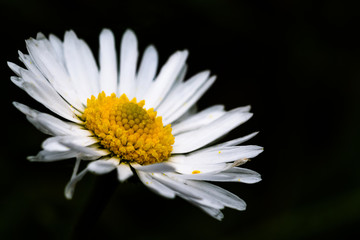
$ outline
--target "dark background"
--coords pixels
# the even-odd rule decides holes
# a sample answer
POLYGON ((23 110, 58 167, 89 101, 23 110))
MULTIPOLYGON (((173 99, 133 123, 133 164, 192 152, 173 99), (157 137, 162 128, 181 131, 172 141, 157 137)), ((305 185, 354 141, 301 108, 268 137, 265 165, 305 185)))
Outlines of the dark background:
POLYGON ((225 0, 137 1, 85 0, 80 1, 0 0, 1 39, 2 123, 3 141, 1 159, 0 235, 0 239, 65 239, 69 237, 99 177, 89 174, 78 184, 73 200, 65 200, 63 190, 72 173, 73 160, 51 163, 29 163, 25 156, 36 154, 46 136, 37 131, 12 105, 11 101, 18 101, 44 111, 43 107, 11 83, 9 79, 13 74, 6 66, 6 60, 18 63, 17 50, 26 51, 24 40, 40 31, 47 35, 53 33, 62 38, 65 30, 72 29, 89 44, 96 56, 98 52, 98 35, 103 27, 113 29, 118 46, 124 29, 132 28, 138 36, 140 52, 149 44, 154 44, 158 50, 162 65, 175 50, 187 48, 190 52, 188 77, 207 68, 219 77, 217 82, 198 103, 200 109, 219 103, 225 104, 227 109, 250 104, 255 115, 251 120, 231 133, 229 139, 259 130, 260 134, 248 143, 264 146, 266 151, 245 166, 262 174, 263 181, 253 185, 231 183, 219 184, 245 200, 249 206, 245 212, 224 209, 225 219, 220 223, 181 199, 169 200, 156 196, 136 180, 119 185, 95 227, 89 226, 90 239, 201 239, 348 239, 359 235, 360 213, 359 162, 360 85, 359 6, 346 1, 234 1, 225 0))

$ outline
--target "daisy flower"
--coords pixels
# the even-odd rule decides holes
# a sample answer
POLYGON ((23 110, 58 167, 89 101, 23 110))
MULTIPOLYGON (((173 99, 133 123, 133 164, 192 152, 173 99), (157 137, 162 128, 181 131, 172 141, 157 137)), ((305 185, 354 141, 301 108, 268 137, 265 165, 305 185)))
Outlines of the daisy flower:
POLYGON ((52 34, 47 38, 40 32, 35 39, 31 38, 25 41, 28 54, 19 53, 19 57, 25 68, 9 62, 8 65, 17 76, 10 77, 12 82, 50 110, 53 114, 43 113, 17 102, 13 103, 39 131, 51 135, 42 144, 42 150, 35 156, 28 157, 29 161, 49 162, 67 159, 76 159, 72 176, 65 189, 66 198, 71 199, 77 182, 83 178, 86 173, 104 174, 116 170, 119 181, 123 182, 135 174, 151 190, 167 198, 181 197, 220 221, 224 217, 220 210, 226 207, 245 211, 246 205, 244 201, 232 193, 209 182, 232 182, 255 183, 261 180, 260 175, 252 170, 238 167, 263 151, 262 147, 252 145, 238 146, 242 143, 255 136, 257 132, 229 141, 220 143, 216 141, 252 117, 249 106, 241 107, 226 111, 223 105, 215 105, 198 112, 196 108, 196 103, 215 81, 216 77, 210 75, 210 71, 203 71, 185 80, 187 66, 185 62, 188 56, 188 50, 176 51, 158 71, 158 54, 154 46, 150 45, 145 50, 138 67, 138 41, 133 31, 127 30, 123 35, 120 47, 120 56, 117 60, 114 34, 109 30, 104 28, 99 37, 99 61, 96 61, 88 45, 72 31, 66 31, 63 41, 52 34), (80 161, 89 162, 84 169, 80 169, 80 161))

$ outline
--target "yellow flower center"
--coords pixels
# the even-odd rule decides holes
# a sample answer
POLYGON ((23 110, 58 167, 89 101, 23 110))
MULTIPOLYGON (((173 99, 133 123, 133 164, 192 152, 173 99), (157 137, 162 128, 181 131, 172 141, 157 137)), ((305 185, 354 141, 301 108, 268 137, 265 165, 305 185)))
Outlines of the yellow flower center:
POLYGON ((99 139, 102 146, 107 149, 121 161, 136 162, 140 164, 149 164, 158 163, 167 160, 170 156, 174 142, 174 138, 171 132, 171 125, 163 126, 162 118, 156 116, 157 114, 153 108, 147 110, 143 108, 145 101, 136 102, 136 98, 129 101, 128 97, 124 94, 118 98, 114 92, 111 96, 107 96, 102 91, 97 98, 94 96, 87 100, 87 106, 82 116, 85 123, 85 127, 93 132, 99 139))

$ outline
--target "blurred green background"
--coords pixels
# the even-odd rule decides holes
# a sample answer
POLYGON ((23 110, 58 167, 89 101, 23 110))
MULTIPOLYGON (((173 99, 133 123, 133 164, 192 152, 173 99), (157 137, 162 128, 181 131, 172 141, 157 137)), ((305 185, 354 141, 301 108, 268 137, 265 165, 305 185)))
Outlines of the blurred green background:
POLYGON ((96 182, 100 177, 89 174, 78 184, 73 200, 67 201, 62 192, 72 173, 73 160, 51 163, 29 163, 25 156, 36 154, 46 136, 38 132, 12 105, 11 101, 18 101, 40 110, 47 111, 10 82, 11 71, 7 68, 6 61, 18 62, 16 50, 26 51, 24 40, 40 31, 47 35, 53 33, 62 38, 64 31, 72 29, 89 44, 96 56, 98 52, 98 35, 103 27, 114 30, 118 44, 125 29, 132 28, 138 36, 140 52, 149 44, 154 44, 159 52, 161 65, 176 50, 185 48, 190 50, 188 76, 209 68, 219 79, 198 103, 199 109, 222 102, 229 109, 251 103, 254 118, 228 135, 229 139, 256 131, 261 133, 248 143, 264 146, 266 151, 245 166, 262 174, 263 181, 255 185, 235 184, 219 184, 245 200, 249 206, 245 212, 224 209, 225 219, 221 222, 214 220, 195 207, 180 199, 168 200, 155 195, 138 182, 134 181, 119 185, 96 225, 88 229, 90 236, 85 239, 226 239, 345 239, 359 237, 360 211, 360 162, 358 157, 360 128, 360 52, 358 32, 360 20, 360 5, 345 1, 244 1, 216 0, 148 1, 144 0, 124 1, 104 0, 50 1, 0 0, 1 43, 2 113, 3 119, 2 130, 5 134, 2 146, 0 183, 1 187, 0 210, 0 239, 67 239, 79 218, 96 182))

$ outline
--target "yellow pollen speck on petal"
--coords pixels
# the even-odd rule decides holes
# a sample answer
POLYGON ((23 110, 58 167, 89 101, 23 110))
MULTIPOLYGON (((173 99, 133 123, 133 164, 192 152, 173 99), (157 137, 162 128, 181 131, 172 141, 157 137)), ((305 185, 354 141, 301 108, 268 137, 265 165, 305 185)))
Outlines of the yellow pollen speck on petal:
POLYGON ((162 162, 166 160, 170 157, 173 145, 175 141, 174 137, 171 133, 171 125, 163 126, 162 118, 157 116, 157 112, 152 109, 147 110, 142 107, 146 104, 144 100, 137 102, 136 97, 130 101, 125 94, 117 98, 115 92, 108 97, 103 91, 97 97, 93 96, 87 100, 87 106, 82 116, 85 123, 85 127, 93 132, 99 139, 102 146, 110 151, 113 155, 118 157, 122 160, 139 163, 144 165, 162 162))
POLYGON ((218 154, 221 154, 221 151, 219 151, 218 154))
POLYGON ((199 174, 201 172, 199 170, 195 170, 191 173, 194 174, 199 174))

